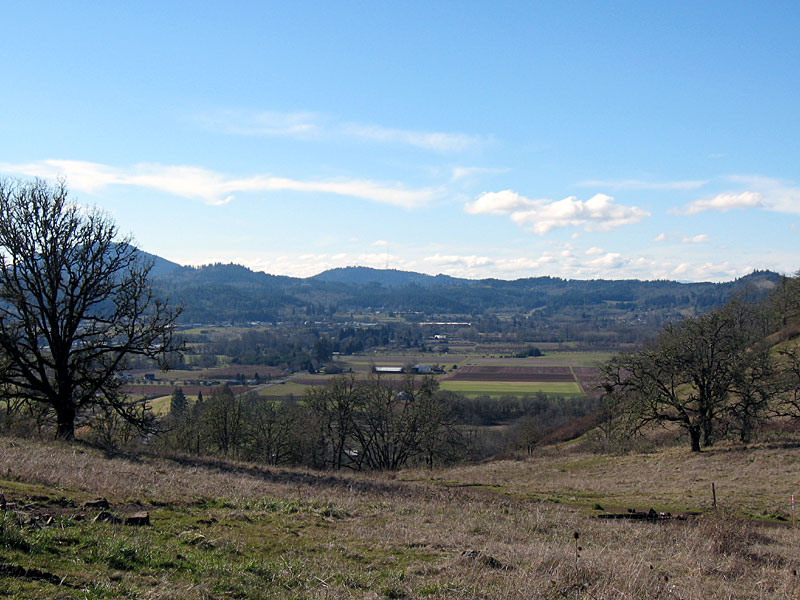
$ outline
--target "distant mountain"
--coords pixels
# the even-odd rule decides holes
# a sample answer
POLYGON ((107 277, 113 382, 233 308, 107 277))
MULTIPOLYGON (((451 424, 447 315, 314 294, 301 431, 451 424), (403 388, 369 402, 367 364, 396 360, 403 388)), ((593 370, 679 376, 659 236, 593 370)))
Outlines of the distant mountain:
POLYGON ((150 272, 151 277, 159 277, 176 274, 174 273, 185 268, 181 265, 158 256, 139 249, 137 249, 137 253, 147 261, 152 261, 153 266, 150 272))
POLYGON ((353 267, 332 269, 308 278, 269 275, 234 264, 215 264, 188 268, 143 252, 154 260, 153 280, 160 292, 184 307, 182 321, 203 323, 265 321, 269 322, 291 319, 314 319, 337 312, 388 311, 434 315, 533 315, 550 323, 601 320, 605 322, 638 321, 658 322, 678 318, 684 314, 704 312, 722 304, 733 296, 746 290, 753 296, 764 295, 781 277, 771 271, 758 271, 734 281, 721 283, 681 283, 672 281, 610 280, 570 280, 546 276, 520 279, 511 281, 496 279, 470 280, 441 275, 433 276, 414 272, 353 267))
POLYGON ((389 287, 400 287, 410 285, 430 286, 435 285, 471 284, 474 280, 455 278, 445 275, 432 276, 415 272, 392 269, 379 269, 357 266, 330 269, 309 278, 318 281, 344 283, 360 285, 374 283, 389 287))
POLYGON ((177 279, 197 284, 234 285, 254 287, 273 286, 293 281, 302 281, 301 279, 284 276, 277 276, 258 271, 254 271, 244 266, 231 263, 227 264, 215 263, 198 267, 184 267, 178 272, 172 273, 177 279))

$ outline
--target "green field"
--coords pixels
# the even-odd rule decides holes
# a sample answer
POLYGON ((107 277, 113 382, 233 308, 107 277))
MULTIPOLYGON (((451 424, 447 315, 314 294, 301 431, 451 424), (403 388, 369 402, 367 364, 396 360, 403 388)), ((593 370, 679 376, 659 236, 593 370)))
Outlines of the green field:
POLYGON ((292 395, 298 397, 298 396, 302 397, 310 387, 309 385, 299 384, 300 383, 286 382, 288 383, 270 385, 261 389, 257 392, 259 396, 272 397, 282 397, 292 395))
POLYGON ((482 396, 499 397, 509 395, 523 396, 528 395, 534 395, 540 392, 551 395, 572 396, 580 396, 584 395, 582 390, 576 382, 534 382, 458 381, 446 380, 441 382, 440 389, 461 393, 468 396, 482 396))
POLYGON ((498 357, 470 356, 465 364, 477 366, 487 365, 496 366, 598 366, 609 360, 614 354, 607 352, 551 352, 539 357, 532 357, 523 359, 510 357, 498 357))

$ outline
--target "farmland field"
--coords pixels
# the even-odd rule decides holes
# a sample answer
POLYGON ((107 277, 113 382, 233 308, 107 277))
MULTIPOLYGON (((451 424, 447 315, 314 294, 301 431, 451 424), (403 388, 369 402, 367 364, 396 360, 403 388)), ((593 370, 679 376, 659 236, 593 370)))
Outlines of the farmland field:
MULTIPOLYGON (((175 389, 180 387, 187 396, 197 396, 198 392, 202 391, 204 395, 209 393, 213 386, 187 385, 177 380, 174 385, 161 384, 151 385, 127 385, 123 386, 123 391, 134 398, 139 398, 143 397, 150 398, 155 398, 160 396, 171 395, 175 389)), ((235 395, 239 395, 247 392, 250 388, 246 386, 241 386, 235 385, 230 387, 235 395)))
MULTIPOLYGON (((375 366, 401 367, 418 364, 429 365, 439 370, 436 376, 442 389, 473 396, 482 395, 497 397, 508 395, 528 396, 540 393, 563 396, 597 395, 600 376, 599 365, 610 357, 610 353, 596 352, 551 351, 540 357, 516 358, 503 352, 515 350, 505 346, 495 345, 485 347, 487 354, 468 352, 441 353, 397 350, 334 357, 332 364, 360 379, 367 378, 375 366)), ((237 395, 252 391, 266 397, 303 396, 310 386, 326 386, 335 375, 300 372, 289 376, 282 385, 275 378, 287 378, 287 371, 282 368, 259 365, 226 365, 211 368, 175 370, 163 373, 154 369, 128 372, 132 378, 123 388, 131 397, 152 399, 168 397, 179 386, 188 397, 196 396, 199 390, 210 391, 210 385, 218 385, 244 377, 243 385, 233 385, 233 391, 237 395), (145 374, 155 378, 145 382, 145 374)), ((383 374, 381 379, 401 382, 405 376, 383 374)))
POLYGON ((539 367, 517 366, 467 366, 450 376, 450 381, 474 381, 521 382, 574 382, 574 376, 568 366, 539 367))
POLYGON ((458 381, 450 379, 442 381, 440 387, 445 390, 461 393, 470 396, 475 395, 497 397, 514 395, 518 396, 533 395, 540 393, 564 396, 579 396, 584 394, 577 382, 530 382, 508 381, 458 381))
POLYGON ((257 392, 258 396, 273 397, 298 396, 303 396, 310 386, 300 383, 290 382, 283 384, 272 384, 259 389, 257 392))
POLYGON ((606 352, 572 352, 556 351, 542 356, 522 359, 507 357, 499 357, 471 356, 464 364, 469 365, 495 365, 499 366, 538 365, 559 365, 582 366, 598 366, 611 358, 614 354, 606 352))

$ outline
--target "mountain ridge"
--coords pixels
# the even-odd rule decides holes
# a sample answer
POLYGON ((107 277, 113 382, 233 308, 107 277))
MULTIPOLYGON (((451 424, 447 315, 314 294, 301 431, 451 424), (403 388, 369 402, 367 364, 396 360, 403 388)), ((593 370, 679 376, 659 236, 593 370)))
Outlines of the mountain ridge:
POLYGON ((539 318, 561 318, 577 313, 581 319, 640 319, 645 318, 674 319, 683 314, 703 312, 720 305, 746 289, 756 296, 764 294, 780 280, 780 275, 770 271, 757 271, 731 282, 715 283, 684 283, 660 280, 569 280, 547 275, 514 280, 457 278, 445 275, 432 276, 414 272, 356 267, 330 269, 311 277, 301 278, 257 272, 241 265, 217 263, 198 267, 185 267, 154 257, 153 283, 160 293, 183 306, 182 320, 190 322, 276 322, 303 315, 307 318, 335 313, 394 312, 430 314, 471 315, 511 314, 530 315, 536 312, 539 318))

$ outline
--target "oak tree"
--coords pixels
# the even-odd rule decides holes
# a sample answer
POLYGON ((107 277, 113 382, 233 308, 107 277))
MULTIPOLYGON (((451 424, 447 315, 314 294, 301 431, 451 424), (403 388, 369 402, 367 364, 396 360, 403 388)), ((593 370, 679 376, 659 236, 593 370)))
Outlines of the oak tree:
POLYGON ((97 209, 88 209, 70 201, 64 181, 52 184, 42 180, 26 181, 0 179, 0 363, 0 391, 10 397, 24 397, 52 409, 57 418, 57 438, 73 439, 77 417, 100 405, 141 426, 147 425, 140 407, 127 402, 118 376, 130 357, 140 356, 161 360, 176 347, 172 329, 179 312, 156 297, 147 278, 151 267, 127 236, 120 238, 113 220, 97 209))
POLYGON ((686 431, 693 451, 712 445, 719 430, 731 425, 746 439, 772 396, 770 380, 773 369, 768 349, 757 347, 758 334, 756 314, 751 306, 735 300, 721 309, 666 326, 654 342, 637 352, 617 355, 605 367, 604 387, 640 426, 650 423, 675 423, 686 431))

